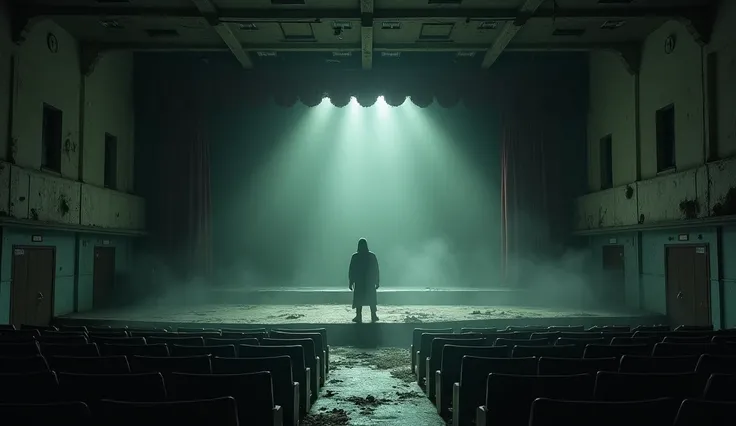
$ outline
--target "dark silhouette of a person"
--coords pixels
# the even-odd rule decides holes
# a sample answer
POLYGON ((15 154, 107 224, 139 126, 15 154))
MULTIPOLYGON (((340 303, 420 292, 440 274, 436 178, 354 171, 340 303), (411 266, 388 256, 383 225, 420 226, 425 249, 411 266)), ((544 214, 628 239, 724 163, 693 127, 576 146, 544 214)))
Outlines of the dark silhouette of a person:
POLYGON ((358 242, 357 252, 352 255, 349 270, 349 287, 353 294, 353 302, 352 307, 356 309, 356 316, 352 321, 358 323, 362 322, 362 310, 363 306, 369 306, 371 310, 371 318, 372 322, 379 321, 376 312, 377 298, 376 291, 379 287, 380 280, 379 271, 379 267, 376 255, 368 249, 367 239, 361 238, 358 242))

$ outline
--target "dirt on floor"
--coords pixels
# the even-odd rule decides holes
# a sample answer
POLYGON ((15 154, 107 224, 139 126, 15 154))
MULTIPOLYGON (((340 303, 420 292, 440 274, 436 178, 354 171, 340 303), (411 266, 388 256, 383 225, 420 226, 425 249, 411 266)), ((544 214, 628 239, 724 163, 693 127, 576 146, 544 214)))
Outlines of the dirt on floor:
POLYGON ((409 351, 401 348, 387 348, 366 350, 348 347, 333 347, 330 356, 330 371, 320 397, 303 422, 306 426, 317 425, 335 426, 348 425, 385 425, 420 426, 439 426, 445 424, 415 382, 410 370, 409 351))
MULTIPOLYGON (((157 323, 162 322, 189 323, 266 324, 308 323, 313 324, 333 324, 350 323, 355 313, 348 305, 242 305, 238 304, 168 305, 149 304, 124 308, 102 310, 68 315, 67 318, 82 318, 92 320, 107 320, 124 321, 133 319, 137 321, 157 323)), ((419 323, 498 319, 588 317, 611 315, 611 312, 556 309, 536 307, 506 306, 436 306, 407 305, 403 306, 379 306, 379 314, 381 322, 390 323, 419 323)))

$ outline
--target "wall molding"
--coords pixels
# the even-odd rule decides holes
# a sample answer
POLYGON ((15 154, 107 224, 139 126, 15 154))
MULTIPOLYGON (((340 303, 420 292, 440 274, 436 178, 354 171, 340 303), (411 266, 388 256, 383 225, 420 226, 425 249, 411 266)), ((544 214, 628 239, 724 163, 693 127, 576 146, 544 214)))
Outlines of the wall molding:
POLYGON ((148 235, 146 231, 142 230, 126 229, 110 228, 94 227, 78 225, 38 221, 27 219, 18 219, 7 217, 0 217, 0 226, 5 227, 10 227, 24 229, 37 229, 41 230, 69 232, 102 235, 110 235, 134 237, 140 237, 148 235))

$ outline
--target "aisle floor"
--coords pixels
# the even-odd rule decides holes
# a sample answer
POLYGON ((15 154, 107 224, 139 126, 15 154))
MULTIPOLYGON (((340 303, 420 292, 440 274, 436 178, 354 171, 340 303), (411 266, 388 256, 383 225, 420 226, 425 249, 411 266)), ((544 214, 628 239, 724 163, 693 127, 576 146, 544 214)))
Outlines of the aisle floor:
POLYGON ((365 349, 346 347, 334 347, 330 355, 331 371, 319 398, 304 421, 302 426, 383 425, 422 426, 441 426, 446 424, 437 414, 435 408, 413 380, 409 365, 409 350, 397 348, 365 349))

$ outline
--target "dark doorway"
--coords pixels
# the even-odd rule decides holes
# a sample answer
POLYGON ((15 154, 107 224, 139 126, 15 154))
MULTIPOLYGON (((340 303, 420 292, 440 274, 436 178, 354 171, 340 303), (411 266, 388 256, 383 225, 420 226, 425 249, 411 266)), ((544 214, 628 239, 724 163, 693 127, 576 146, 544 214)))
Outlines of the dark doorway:
POLYGON ((709 255, 707 247, 703 245, 689 246, 666 246, 666 275, 667 313, 672 323, 678 325, 682 324, 689 325, 711 325, 709 267, 709 255))
POLYGON ((55 250, 51 247, 30 247, 14 246, 13 251, 11 297, 11 323, 18 325, 22 324, 37 325, 48 325, 52 319, 53 313, 54 280, 55 272, 55 250))
POLYGON ((93 307, 97 308, 109 306, 114 293, 115 281, 115 247, 95 247, 94 256, 93 287, 93 307))
POLYGON ((625 305, 625 270, 624 245, 603 245, 602 268, 604 272, 604 280, 601 295, 602 300, 605 304, 615 306, 621 306, 625 305))

